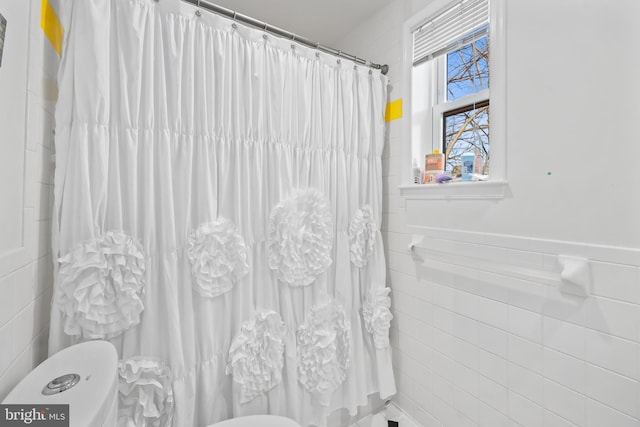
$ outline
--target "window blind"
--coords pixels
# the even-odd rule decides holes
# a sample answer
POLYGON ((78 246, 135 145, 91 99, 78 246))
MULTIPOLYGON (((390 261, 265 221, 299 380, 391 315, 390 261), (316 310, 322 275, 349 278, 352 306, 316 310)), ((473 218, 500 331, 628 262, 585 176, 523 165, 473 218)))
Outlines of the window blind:
POLYGON ((489 0, 460 0, 433 18, 426 21, 413 31, 413 64, 415 65, 446 52, 448 47, 462 37, 475 33, 487 26, 489 19, 489 0))

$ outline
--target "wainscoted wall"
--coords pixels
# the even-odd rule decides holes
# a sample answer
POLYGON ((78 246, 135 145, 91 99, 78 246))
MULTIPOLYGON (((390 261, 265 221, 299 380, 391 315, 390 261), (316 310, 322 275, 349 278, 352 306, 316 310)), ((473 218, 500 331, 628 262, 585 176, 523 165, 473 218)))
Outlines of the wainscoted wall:
POLYGON ((53 281, 50 237, 53 190, 53 110, 57 95, 56 72, 58 61, 57 53, 46 41, 40 25, 41 4, 39 0, 22 1, 0 0, 0 12, 7 20, 3 59, 0 68, 0 111, 11 113, 0 118, 0 158, 11 159, 9 166, 3 167, 0 218, 1 229, 0 260, 0 401, 28 373, 47 356, 49 309, 53 281))
MULTIPOLYGON (((596 0, 566 2, 510 0, 506 2, 507 190, 504 200, 405 200, 396 187, 410 176, 409 164, 403 164, 402 153, 409 141, 402 136, 409 108, 406 104, 403 118, 389 122, 387 143, 383 158, 385 187, 383 228, 393 305, 392 340, 399 391, 394 400, 421 425, 454 427, 477 426, 640 426, 639 344, 640 336, 640 227, 636 226, 640 213, 640 175, 630 166, 620 166, 614 151, 629 159, 640 155, 637 139, 625 137, 627 126, 640 116, 640 105, 630 93, 640 93, 640 82, 632 81, 633 91, 609 89, 628 83, 618 77, 619 69, 630 69, 640 75, 640 60, 617 50, 630 48, 631 39, 640 35, 640 30, 628 35, 629 17, 638 13, 638 2, 627 0, 605 4, 596 0), (582 256, 591 260, 592 295, 584 299, 558 292, 560 268, 556 257, 560 254, 582 256), (415 235, 425 237, 413 253, 407 249, 415 235), (600 167, 598 159, 611 149, 610 164, 600 167), (598 170, 610 175, 590 176, 598 170)), ((390 64, 390 101, 407 97, 402 66, 402 23, 429 4, 430 0, 397 0, 354 30, 339 47, 373 61, 390 64)))
POLYGON ((393 334, 400 393, 396 396, 398 404, 424 425, 468 426, 605 426, 638 426, 639 404, 640 276, 640 251, 497 235, 430 229, 422 229, 424 239, 409 253, 409 239, 400 239, 389 248, 390 280, 395 304, 393 334), (571 254, 590 259, 592 294, 586 298, 563 294, 559 290, 561 268, 557 260, 558 254, 571 254))

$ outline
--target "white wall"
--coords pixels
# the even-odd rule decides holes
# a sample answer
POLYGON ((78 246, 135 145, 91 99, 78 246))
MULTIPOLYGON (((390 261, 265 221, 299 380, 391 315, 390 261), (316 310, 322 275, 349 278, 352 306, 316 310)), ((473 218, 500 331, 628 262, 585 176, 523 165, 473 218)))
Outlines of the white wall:
MULTIPOLYGON (((402 139, 403 119, 391 122, 385 155, 385 187, 383 227, 395 318, 392 328, 395 368, 400 383, 396 402, 424 426, 639 426, 640 388, 640 228, 634 224, 640 213, 640 176, 632 165, 640 152, 633 128, 640 114, 640 103, 633 97, 640 93, 640 57, 633 54, 640 39, 640 3, 634 0, 604 1, 508 0, 506 21, 507 63, 507 196, 501 201, 403 200, 397 188, 405 171, 399 162, 404 145, 411 143, 402 139), (592 294, 587 298, 571 297, 558 292, 560 267, 556 259, 559 254, 579 255, 591 259, 592 294), (426 236, 414 257, 407 249, 412 233, 426 236)), ((430 0, 397 0, 348 35, 339 48, 390 66, 391 90, 389 100, 406 97, 402 68, 402 23, 428 4, 430 0)))
POLYGON ((53 111, 57 92, 55 78, 57 55, 45 38, 40 25, 41 2, 37 0, 26 1, 0 0, 0 12, 8 20, 0 77, 0 156, 3 160, 0 187, 0 399, 4 398, 11 388, 46 357, 50 300, 52 287, 52 265, 50 243, 52 187, 53 179, 52 147, 53 111))
POLYGON ((586 2, 528 1, 507 1, 507 171, 510 195, 500 203, 458 203, 455 207, 444 203, 429 203, 427 207, 442 227, 541 237, 635 248, 640 247, 640 227, 631 226, 640 213, 640 198, 631 196, 640 189, 640 176, 633 167, 632 160, 640 155, 640 146, 630 134, 634 122, 640 114, 640 104, 632 94, 640 93, 640 80, 625 77, 640 72, 640 58, 630 54, 640 34, 636 20, 640 12, 640 3, 630 0, 607 2, 591 0, 586 2))

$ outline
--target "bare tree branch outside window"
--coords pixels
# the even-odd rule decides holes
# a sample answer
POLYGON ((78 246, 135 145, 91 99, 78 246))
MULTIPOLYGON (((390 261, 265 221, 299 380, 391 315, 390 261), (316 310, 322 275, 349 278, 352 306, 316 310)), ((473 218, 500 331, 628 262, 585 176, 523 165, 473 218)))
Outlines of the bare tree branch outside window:
MULTIPOLYGON (((476 103, 445 113, 444 118, 444 150, 446 161, 446 170, 451 171, 461 164, 461 155, 467 152, 473 152, 478 156, 482 157, 486 166, 484 171, 475 171, 478 173, 487 172, 490 158, 489 143, 489 100, 480 103, 476 103)), ((453 101, 489 88, 489 53, 488 38, 484 36, 447 54, 447 101, 453 101)))

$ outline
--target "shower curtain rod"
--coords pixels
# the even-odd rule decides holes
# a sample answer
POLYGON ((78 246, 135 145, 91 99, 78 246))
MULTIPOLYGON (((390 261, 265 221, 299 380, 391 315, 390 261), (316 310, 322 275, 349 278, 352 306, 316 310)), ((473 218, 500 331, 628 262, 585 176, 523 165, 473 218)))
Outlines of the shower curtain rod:
POLYGON ((225 16, 281 37, 287 38, 301 44, 321 51, 336 56, 350 60, 356 63, 380 70, 383 75, 387 75, 389 68, 387 64, 382 65, 374 63, 336 49, 322 45, 278 27, 269 24, 239 13, 233 10, 222 7, 205 0, 181 0, 217 14, 225 16))

